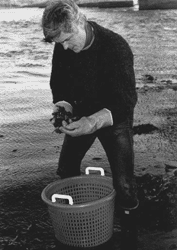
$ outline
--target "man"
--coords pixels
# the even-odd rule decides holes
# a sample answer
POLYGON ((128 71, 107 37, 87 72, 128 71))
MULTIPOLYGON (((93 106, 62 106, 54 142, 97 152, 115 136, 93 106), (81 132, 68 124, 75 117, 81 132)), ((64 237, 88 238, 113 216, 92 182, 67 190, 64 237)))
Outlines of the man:
MULTIPOLYGON (((137 100, 137 95, 135 87, 135 78, 133 64, 133 54, 127 42, 119 35, 97 24, 96 22, 88 21, 79 8, 72 0, 57 0, 49 2, 45 9, 42 20, 42 26, 46 42, 55 42, 52 64, 52 69, 50 83, 54 105, 54 115, 62 106, 67 112, 71 112, 78 120, 66 122, 64 119, 59 129, 60 133, 65 133, 65 136, 60 156, 57 174, 62 178, 70 177, 80 175, 80 167, 82 159, 97 137, 100 141, 105 151, 109 161, 112 173, 113 180, 113 184, 117 194, 117 199, 122 211, 121 215, 122 239, 129 232, 134 232, 135 219, 134 214, 138 205, 134 177, 133 131, 132 132, 134 110, 137 100)), ((53 123, 55 123, 55 117, 53 117, 53 123)), ((126 248, 124 243, 122 249, 126 248)))

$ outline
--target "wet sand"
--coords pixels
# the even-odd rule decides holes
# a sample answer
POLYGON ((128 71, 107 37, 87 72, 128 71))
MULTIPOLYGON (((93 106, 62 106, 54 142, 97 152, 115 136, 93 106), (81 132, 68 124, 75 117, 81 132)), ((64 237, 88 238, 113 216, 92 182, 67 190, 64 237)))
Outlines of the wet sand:
MULTIPOLYGON (((39 119, 34 122, 29 121, 15 124, 15 132, 13 123, 3 126, 0 135, 0 140, 2 160, 0 169, 1 181, 0 185, 1 189, 0 194, 0 249, 28 249, 32 250, 37 249, 58 249, 55 239, 53 230, 46 206, 41 199, 41 192, 46 185, 58 179, 56 173, 57 163, 63 140, 63 135, 52 133, 53 129, 49 121, 49 117, 39 119), (19 136, 23 133, 23 139, 19 136)), ((177 249, 177 149, 177 122, 176 118, 177 110, 177 83, 165 81, 162 84, 152 88, 150 84, 145 84, 143 88, 138 89, 139 100, 135 110, 135 133, 134 138, 135 160, 135 173, 137 181, 140 204, 138 212, 138 224, 139 236, 138 243, 139 249, 144 250, 148 249, 157 250, 177 249)), ((111 176, 109 165, 103 150, 99 142, 96 141, 83 160, 81 169, 83 174, 86 166, 100 166, 104 168, 106 175, 111 176)), ((107 247, 118 250, 120 242, 120 232, 119 221, 115 220, 114 234, 112 239, 107 247)))

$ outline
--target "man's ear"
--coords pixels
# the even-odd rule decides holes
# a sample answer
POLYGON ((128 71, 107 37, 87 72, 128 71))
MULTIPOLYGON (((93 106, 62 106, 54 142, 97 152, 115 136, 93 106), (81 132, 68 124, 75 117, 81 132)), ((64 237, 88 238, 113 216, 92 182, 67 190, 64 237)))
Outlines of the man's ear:
POLYGON ((72 27, 72 32, 77 33, 78 27, 79 24, 75 22, 74 23, 73 21, 72 25, 71 29, 72 27))
POLYGON ((86 23, 87 22, 83 19, 80 19, 80 23, 81 27, 85 29, 86 23))
POLYGON ((73 23, 73 28, 77 30, 78 28, 78 26, 83 29, 85 29, 85 20, 81 19, 77 20, 79 21, 73 23))

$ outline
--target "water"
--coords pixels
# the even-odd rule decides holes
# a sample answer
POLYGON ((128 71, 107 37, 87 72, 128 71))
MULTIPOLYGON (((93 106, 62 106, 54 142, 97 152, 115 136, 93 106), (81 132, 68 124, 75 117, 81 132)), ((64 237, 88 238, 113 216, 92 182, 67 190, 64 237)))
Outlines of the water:
MULTIPOLYGON (((49 81, 51 69, 51 63, 53 48, 53 44, 46 44, 42 42, 43 36, 41 25, 40 26, 43 9, 33 8, 26 8, 22 9, 1 9, 0 12, 0 72, 0 101, 1 122, 3 124, 28 120, 40 118, 50 114, 52 101, 49 86, 49 81)), ((88 18, 98 22, 98 23, 119 33, 129 42, 134 54, 137 85, 141 86, 142 82, 142 76, 145 74, 153 75, 159 79, 171 79, 176 81, 177 57, 177 44, 176 40, 177 32, 177 10, 160 10, 138 11, 134 8, 117 8, 113 9, 83 8, 83 12, 87 15, 88 18)))
MULTIPOLYGON (((134 11, 133 8, 101 9, 89 9, 83 8, 83 12, 90 18, 111 29, 125 37, 131 46, 135 56, 135 69, 137 78, 144 73, 159 75, 164 76, 176 74, 177 64, 177 45, 176 41, 177 31, 177 10, 163 10, 141 11, 134 11)), ((47 45, 42 42, 43 35, 40 25, 43 9, 0 9, 0 24, 1 28, 0 43, 0 83, 20 83, 47 82, 50 74, 51 60, 53 45, 47 45)))

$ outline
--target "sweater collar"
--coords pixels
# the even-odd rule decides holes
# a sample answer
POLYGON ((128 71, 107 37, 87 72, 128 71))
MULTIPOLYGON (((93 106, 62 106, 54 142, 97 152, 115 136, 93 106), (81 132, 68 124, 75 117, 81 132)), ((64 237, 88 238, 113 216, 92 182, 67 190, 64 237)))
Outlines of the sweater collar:
POLYGON ((88 23, 90 22, 86 22, 85 28, 86 34, 86 40, 85 45, 83 49, 84 50, 86 50, 91 47, 92 43, 93 43, 95 36, 94 37, 94 32, 93 27, 88 23))

